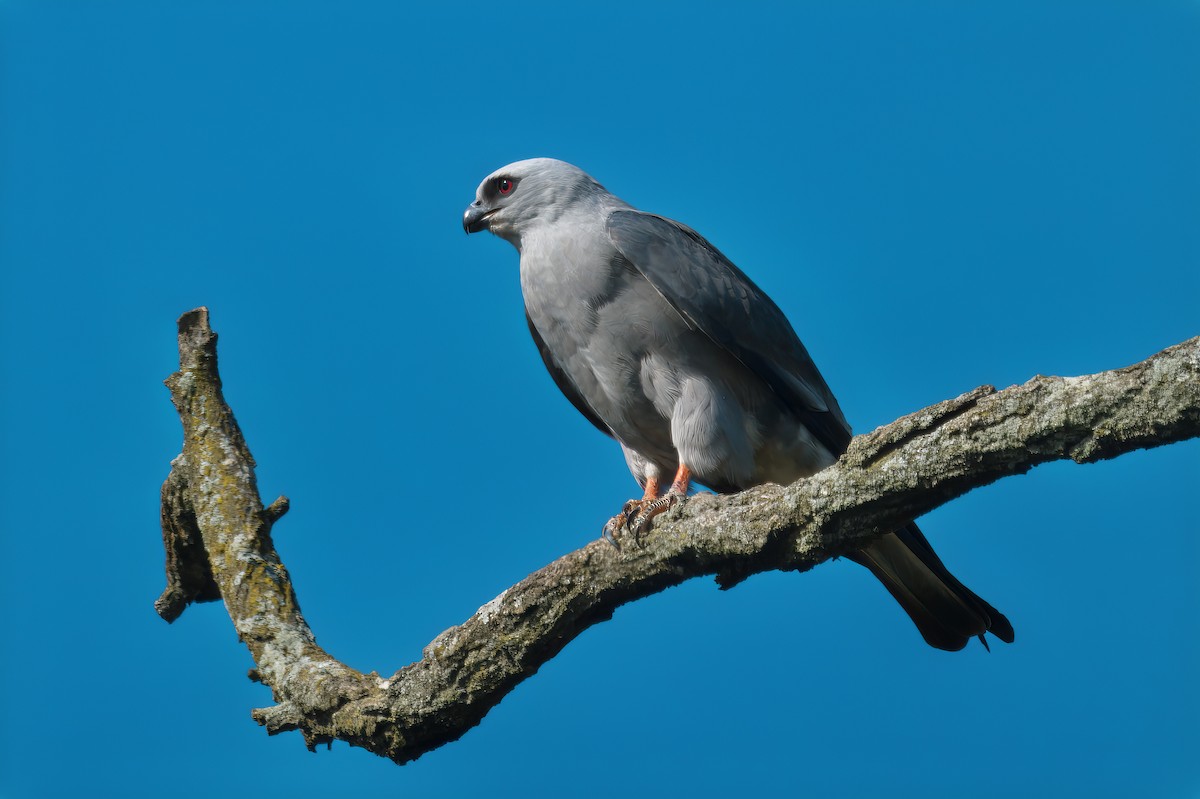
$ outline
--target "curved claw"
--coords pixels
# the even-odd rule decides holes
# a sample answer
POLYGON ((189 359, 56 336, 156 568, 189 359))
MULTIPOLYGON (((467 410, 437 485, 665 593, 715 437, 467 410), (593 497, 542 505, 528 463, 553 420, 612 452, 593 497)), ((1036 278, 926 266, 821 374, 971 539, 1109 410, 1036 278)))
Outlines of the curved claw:
POLYGON ((618 515, 606 522, 602 529, 602 538, 607 541, 619 552, 621 548, 616 536, 620 531, 620 526, 623 521, 623 516, 618 515))
POLYGON ((631 522, 641 515, 639 511, 645 500, 631 499, 624 504, 622 511, 606 522, 602 530, 602 537, 620 551, 620 544, 617 537, 626 529, 634 533, 634 539, 637 544, 637 532, 632 529, 631 522))

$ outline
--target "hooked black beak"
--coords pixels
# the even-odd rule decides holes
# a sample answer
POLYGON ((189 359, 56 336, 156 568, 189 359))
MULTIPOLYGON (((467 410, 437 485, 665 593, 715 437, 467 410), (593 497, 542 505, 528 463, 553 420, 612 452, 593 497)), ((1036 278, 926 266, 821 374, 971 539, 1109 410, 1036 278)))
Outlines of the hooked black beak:
POLYGON ((487 219, 498 209, 490 208, 486 208, 481 201, 477 200, 468 207, 464 214, 463 221, 463 226, 464 230, 467 234, 478 232, 487 228, 487 219))

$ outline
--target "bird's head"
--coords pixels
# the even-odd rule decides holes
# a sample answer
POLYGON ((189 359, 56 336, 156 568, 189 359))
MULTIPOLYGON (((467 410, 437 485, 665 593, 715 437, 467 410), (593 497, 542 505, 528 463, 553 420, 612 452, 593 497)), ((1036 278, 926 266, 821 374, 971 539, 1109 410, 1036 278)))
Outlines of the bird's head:
POLYGON ((608 194, 595 180, 578 168, 568 163, 548 158, 536 158, 512 163, 495 171, 482 181, 476 192, 476 199, 465 211, 463 219, 464 231, 471 233, 487 230, 519 247, 522 234, 535 225, 551 223, 581 202, 608 194))

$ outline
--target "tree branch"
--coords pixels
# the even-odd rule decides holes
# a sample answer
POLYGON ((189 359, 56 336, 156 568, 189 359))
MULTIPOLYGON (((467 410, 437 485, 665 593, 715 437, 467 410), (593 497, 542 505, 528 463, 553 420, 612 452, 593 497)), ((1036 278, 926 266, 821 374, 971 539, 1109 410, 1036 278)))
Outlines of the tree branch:
POLYGON ((617 607, 697 576, 714 574, 723 588, 770 569, 804 570, 903 524, 972 489, 1052 460, 1093 461, 1200 436, 1200 336, 1129 367, 1078 378, 1039 377, 1000 392, 987 386, 919 411, 853 440, 847 453, 830 469, 786 487, 766 486, 729 496, 697 495, 662 517, 641 544, 618 550, 598 540, 529 575, 425 646, 422 659, 386 678, 353 670, 321 650, 302 615, 288 575, 273 546, 269 530, 288 508, 283 496, 264 509, 258 493, 252 456, 222 395, 213 333, 204 307, 179 318, 180 369, 166 381, 184 427, 184 446, 161 490, 168 586, 155 607, 170 622, 190 603, 222 598, 236 629, 258 666, 250 675, 271 687, 277 705, 252 714, 271 734, 299 729, 309 747, 339 739, 403 763, 462 736, 508 693, 589 626, 610 618, 617 607))

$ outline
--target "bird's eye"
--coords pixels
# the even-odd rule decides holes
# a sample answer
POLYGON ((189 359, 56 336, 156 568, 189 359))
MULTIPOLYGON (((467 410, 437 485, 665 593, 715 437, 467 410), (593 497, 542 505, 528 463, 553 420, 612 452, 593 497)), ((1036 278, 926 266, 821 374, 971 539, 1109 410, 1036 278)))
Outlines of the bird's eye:
POLYGON ((500 195, 509 195, 515 188, 516 182, 508 178, 499 178, 496 182, 496 188, 500 195))

